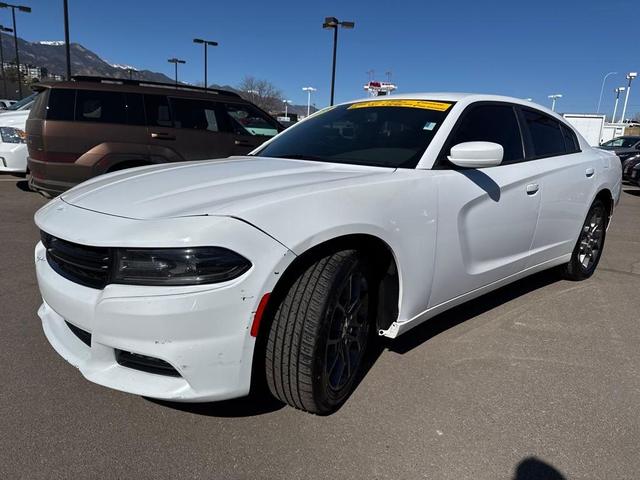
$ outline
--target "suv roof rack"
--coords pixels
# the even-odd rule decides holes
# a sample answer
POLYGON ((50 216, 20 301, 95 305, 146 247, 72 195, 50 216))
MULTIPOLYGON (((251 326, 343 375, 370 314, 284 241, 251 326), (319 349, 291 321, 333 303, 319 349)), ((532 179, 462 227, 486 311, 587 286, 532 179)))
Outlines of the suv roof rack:
POLYGON ((210 88, 199 87, 181 84, 159 82, 118 78, 82 75, 71 76, 73 81, 78 81, 113 84, 132 85, 136 86, 173 89, 192 91, 196 91, 206 93, 220 94, 240 98, 242 97, 237 93, 226 90, 210 88))

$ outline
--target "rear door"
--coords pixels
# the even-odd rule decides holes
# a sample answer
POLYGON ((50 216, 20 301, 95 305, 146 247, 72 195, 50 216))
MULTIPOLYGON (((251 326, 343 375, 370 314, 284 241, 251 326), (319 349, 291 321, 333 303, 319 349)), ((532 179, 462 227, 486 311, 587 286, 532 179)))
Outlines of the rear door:
POLYGON ((533 266, 571 253, 575 245, 592 198, 595 194, 595 180, 598 174, 598 159, 588 150, 582 152, 576 135, 570 127, 543 112, 530 108, 520 107, 520 117, 524 132, 528 163, 536 164, 540 173, 541 205, 537 229, 533 243, 529 265, 533 266))
POLYGON ((248 153, 269 139, 276 135, 282 129, 276 121, 260 110, 249 104, 224 103, 225 111, 230 128, 234 135, 233 144, 233 155, 243 155, 248 153))
POLYGON ((226 128, 222 118, 223 112, 219 103, 208 100, 175 97, 171 98, 163 95, 145 95, 145 100, 149 133, 149 141, 155 155, 165 156, 169 161, 188 160, 201 160, 227 157, 232 154, 233 136, 226 128))
POLYGON ((540 206, 540 198, 538 169, 530 162, 524 162, 524 146, 515 107, 509 103, 481 102, 467 108, 454 128, 434 168, 442 170, 438 176, 438 203, 437 256, 430 305, 435 306, 515 274, 526 267, 540 206), (502 165, 481 169, 462 169, 451 164, 446 158, 453 146, 469 141, 486 141, 501 144, 505 150, 502 165))

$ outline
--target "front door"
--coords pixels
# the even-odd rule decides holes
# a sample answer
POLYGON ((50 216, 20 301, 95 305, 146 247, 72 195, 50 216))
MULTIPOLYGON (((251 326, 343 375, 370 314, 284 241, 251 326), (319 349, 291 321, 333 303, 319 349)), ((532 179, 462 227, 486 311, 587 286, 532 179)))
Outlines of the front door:
POLYGON ((430 308, 518 273, 526 267, 531 246, 534 237, 541 199, 539 168, 533 163, 524 161, 524 146, 514 106, 498 103, 481 103, 469 107, 463 114, 446 144, 442 158, 438 159, 438 196, 437 258, 430 301, 430 308), (504 149, 503 163, 499 166, 481 169, 458 169, 445 160, 452 146, 469 141, 487 141, 501 144, 504 149))

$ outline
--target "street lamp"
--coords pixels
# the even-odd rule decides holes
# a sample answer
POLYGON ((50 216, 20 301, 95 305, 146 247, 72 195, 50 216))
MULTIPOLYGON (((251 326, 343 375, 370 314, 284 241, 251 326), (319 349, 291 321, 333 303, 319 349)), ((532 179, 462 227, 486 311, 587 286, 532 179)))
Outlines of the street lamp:
POLYGON ((178 82, 178 64, 185 64, 186 62, 185 60, 179 59, 175 57, 168 59, 168 63, 173 63, 175 66, 175 82, 177 88, 178 82))
POLYGON ((612 123, 615 123, 615 121, 617 110, 619 99, 620 93, 624 92, 625 91, 625 87, 619 87, 614 90, 614 91, 616 95, 614 109, 612 119, 612 123))
POLYGON ((71 72, 70 49, 69 21, 68 8, 68 0, 64 0, 63 3, 64 28, 65 42, 66 69, 66 79, 71 81, 71 72))
POLYGON ((627 107, 629 95, 630 94, 631 86, 632 81, 638 76, 637 72, 629 72, 626 77, 628 81, 628 83, 626 91, 624 104, 622 114, 621 122, 624 122, 627 107))
POLYGON ((205 91, 208 87, 207 72, 207 46, 218 46, 218 42, 212 41, 196 38, 192 40, 195 43, 204 45, 204 85, 205 91))
MULTIPOLYGON (((2 73, 3 83, 3 91, 5 100, 8 96, 6 76, 4 66, 4 58, 2 42, 2 37, 1 33, 0 34, 0 69, 2 73)), ((0 31, 10 33, 14 31, 10 28, 7 28, 1 25, 0 26, 0 31)))
POLYGON ((308 96, 307 109, 307 116, 309 116, 310 115, 311 93, 317 91, 317 89, 313 87, 309 86, 307 87, 303 87, 302 90, 307 92, 308 96))
POLYGON ((292 103, 291 100, 283 100, 283 102, 285 106, 285 118, 288 117, 288 104, 292 103))
POLYGON ((339 26, 343 28, 350 29, 354 29, 355 23, 350 21, 346 21, 340 22, 337 18, 333 17, 325 17, 325 20, 323 24, 323 28, 328 29, 334 29, 333 42, 333 55, 332 74, 330 96, 330 106, 332 106, 334 102, 335 72, 336 74, 336 55, 337 51, 338 31, 339 26))
POLYGON ((602 83, 600 95, 598 104, 597 109, 597 113, 601 112, 600 111, 601 105, 604 89, 605 83, 607 78, 612 75, 616 75, 618 73, 616 72, 608 72, 604 77, 602 83))
POLYGON ((19 91, 20 98, 22 98, 22 85, 20 67, 18 47, 18 41, 16 25, 16 21, 15 10, 17 9, 22 12, 29 13, 32 11, 30 7, 24 6, 14 5, 2 2, 0 2, 0 8, 11 8, 12 12, 13 28, 14 37, 15 53, 15 57, 17 69, 17 75, 19 91))
POLYGON ((549 95, 548 98, 552 100, 552 111, 555 111, 556 100, 562 98, 562 94, 552 94, 554 95, 549 95))

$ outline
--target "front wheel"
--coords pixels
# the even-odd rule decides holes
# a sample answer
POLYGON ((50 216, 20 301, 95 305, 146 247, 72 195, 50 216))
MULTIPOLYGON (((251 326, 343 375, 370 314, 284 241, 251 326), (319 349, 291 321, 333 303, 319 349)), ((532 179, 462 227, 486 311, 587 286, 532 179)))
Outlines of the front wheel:
POLYGON ((335 411, 349 397, 359 376, 370 333, 373 295, 370 270, 359 252, 352 250, 343 250, 321 258, 305 269, 291 286, 278 306, 270 329, 266 351, 266 376, 270 391, 282 401, 296 408, 318 414, 326 414, 335 411))
POLYGON ((568 279, 578 281, 589 278, 594 272, 600 260, 603 250, 606 233, 607 209, 605 205, 601 200, 597 199, 592 205, 588 213, 570 260, 563 268, 563 276, 568 279))

